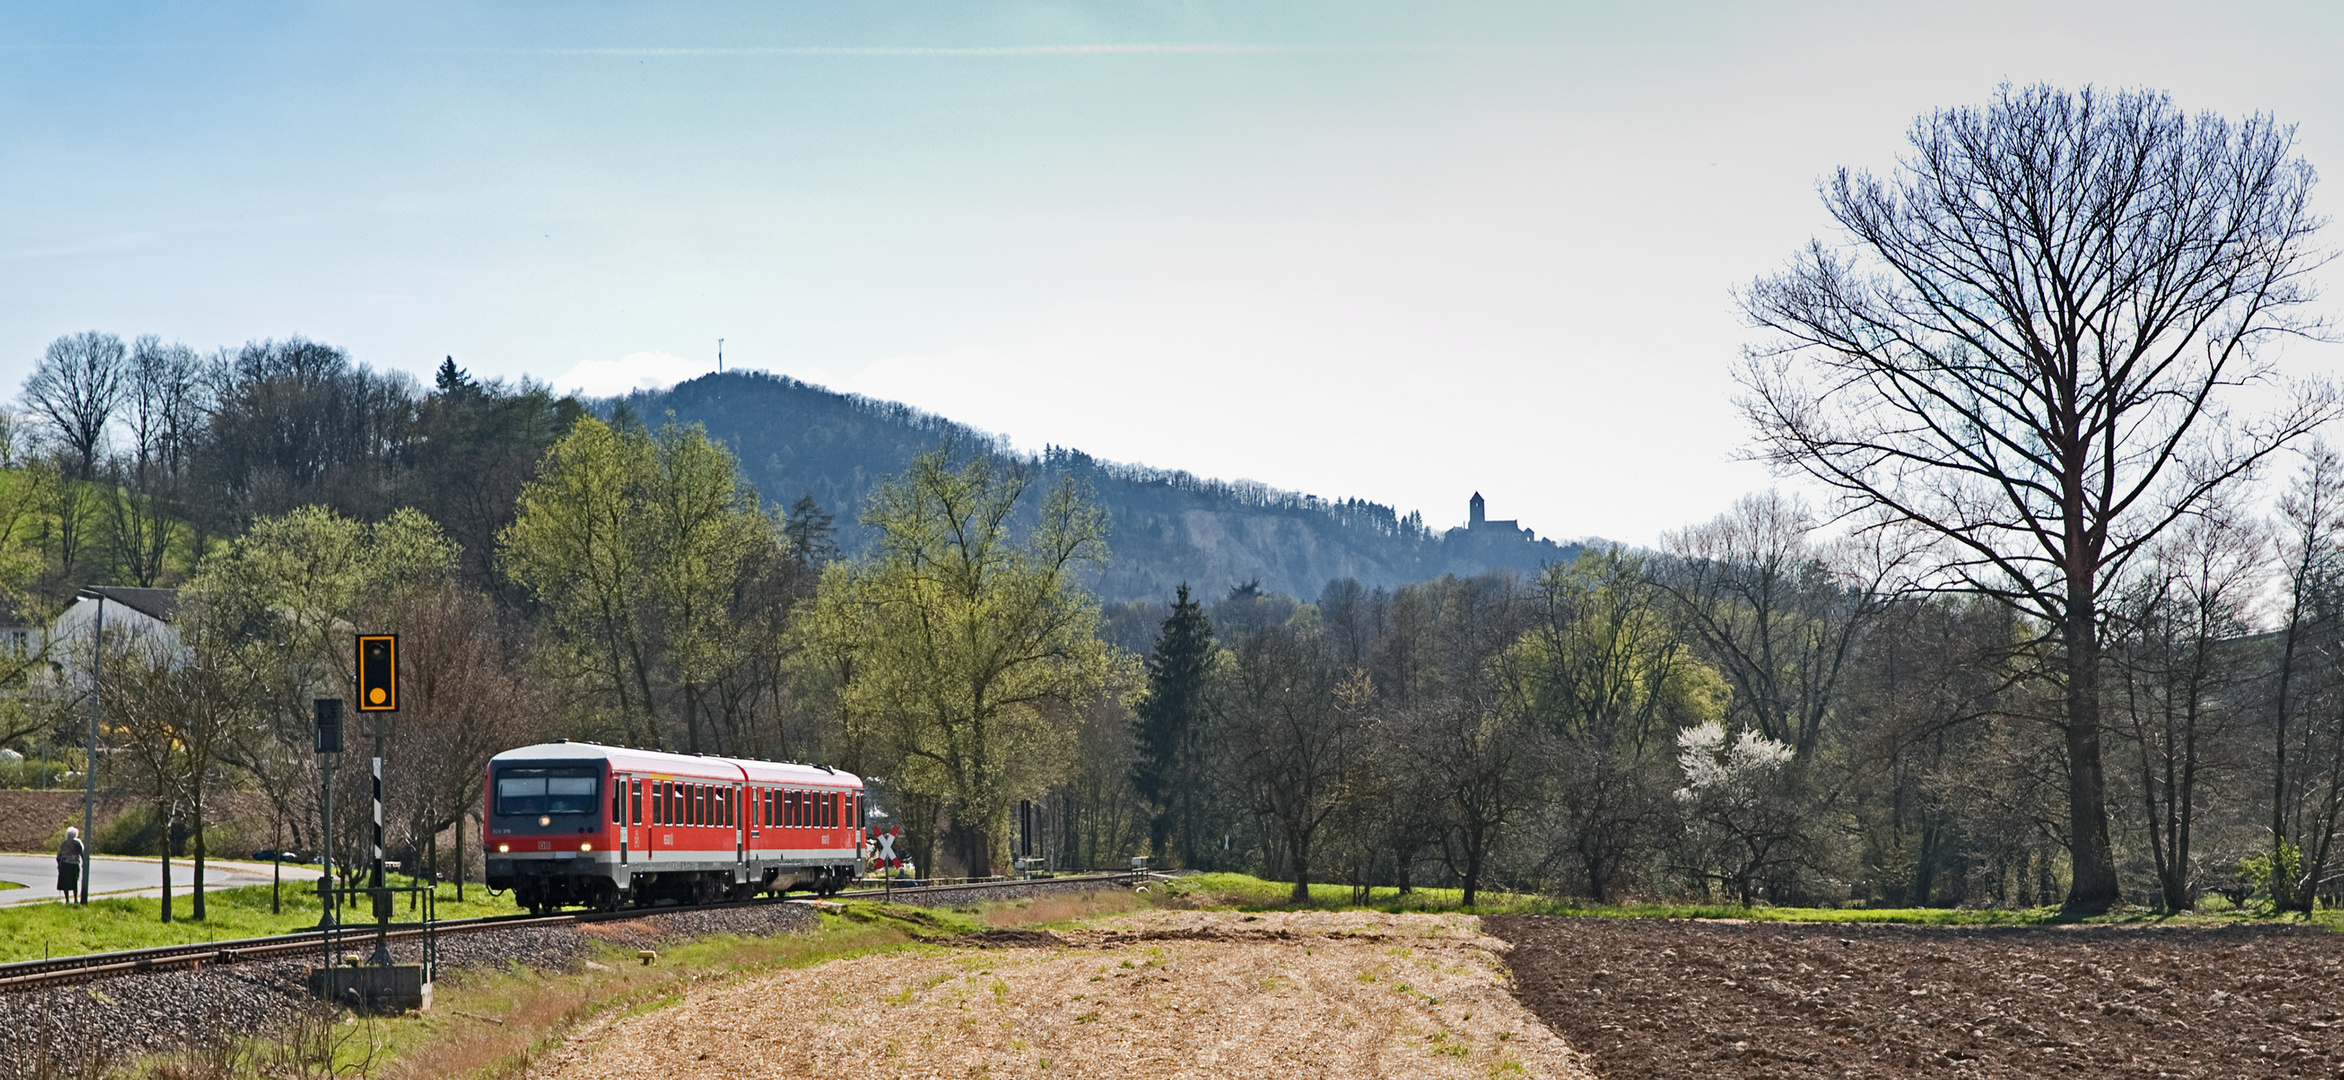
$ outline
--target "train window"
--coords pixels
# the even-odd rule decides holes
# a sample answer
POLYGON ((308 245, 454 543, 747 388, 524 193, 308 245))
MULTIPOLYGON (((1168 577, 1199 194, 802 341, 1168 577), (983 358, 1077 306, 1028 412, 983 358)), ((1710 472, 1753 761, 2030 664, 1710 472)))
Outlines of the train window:
POLYGON ((788 800, 789 826, 793 828, 804 827, 804 795, 802 791, 793 790, 788 793, 788 800))
POLYGON ((693 790, 694 801, 693 808, 694 824, 703 827, 709 825, 709 786, 695 784, 693 790))
POLYGON ((733 827, 733 809, 730 785, 715 789, 715 796, 717 803, 716 824, 720 826, 733 827))
POLYGON ((819 828, 831 828, 834 824, 834 793, 825 791, 818 794, 818 800, 819 828))
POLYGON ((630 823, 636 825, 643 825, 643 792, 644 782, 640 780, 630 781, 630 823))
POLYGON ((625 781, 622 779, 613 785, 610 805, 611 823, 625 824, 625 781))
POLYGON ((651 781, 648 786, 650 817, 650 824, 657 825, 666 823, 664 781, 651 781))
POLYGON ((594 814, 598 805, 598 770, 588 766, 521 767, 500 768, 496 774, 496 804, 494 812, 501 815, 594 814))

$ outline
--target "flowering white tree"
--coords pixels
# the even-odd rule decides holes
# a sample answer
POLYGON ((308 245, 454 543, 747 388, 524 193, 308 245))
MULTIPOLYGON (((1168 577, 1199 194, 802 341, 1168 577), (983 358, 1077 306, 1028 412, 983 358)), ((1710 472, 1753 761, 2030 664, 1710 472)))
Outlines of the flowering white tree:
POLYGON ((1686 783, 1673 794, 1688 815, 1690 871, 1734 894, 1747 907, 1770 876, 1805 862, 1806 809, 1794 790, 1795 747, 1750 729, 1731 737, 1724 723, 1713 720, 1686 728, 1678 734, 1679 762, 1686 783))

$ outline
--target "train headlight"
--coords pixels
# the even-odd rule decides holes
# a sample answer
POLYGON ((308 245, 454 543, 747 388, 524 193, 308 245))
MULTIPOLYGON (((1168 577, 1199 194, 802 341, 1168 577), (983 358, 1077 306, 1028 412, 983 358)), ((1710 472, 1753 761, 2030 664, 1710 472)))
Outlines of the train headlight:
POLYGON ((497 850, 501 853, 509 853, 510 849, 510 843, 502 843, 504 844, 499 844, 497 850))
POLYGON ((593 851, 593 844, 589 843, 582 843, 580 847, 580 852, 589 852, 593 851))
POLYGON ((550 826, 550 816, 540 816, 539 823, 541 827, 550 826))

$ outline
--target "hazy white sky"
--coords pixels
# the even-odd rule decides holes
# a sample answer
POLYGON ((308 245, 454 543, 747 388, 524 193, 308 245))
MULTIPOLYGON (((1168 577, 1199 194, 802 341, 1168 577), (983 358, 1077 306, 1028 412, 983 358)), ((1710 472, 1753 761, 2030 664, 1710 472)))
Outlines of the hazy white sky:
MULTIPOLYGON (((2344 171, 2344 3, 2322 2, 2132 3, 1417 4, 656 4, 11 6, 0 24, 0 387, 15 387, 48 339, 82 329, 158 334, 204 348, 299 332, 423 376, 448 353, 475 372, 610 389, 706 371, 723 337, 727 362, 907 402, 1040 446, 1423 510, 1436 527, 1460 520, 1470 491, 1543 534, 1648 541, 1770 481, 1734 456, 1744 439, 1726 370, 1746 339, 1729 294, 1824 228, 1814 181, 1835 166, 1890 163, 1912 118, 1936 106, 1983 102, 2000 80, 2162 87, 2187 109, 2266 110, 2300 125, 2301 152, 2333 178, 2344 171)), ((2344 349, 2298 345, 2292 367, 2333 374, 2344 349)), ((2344 276, 2330 274, 2331 309, 2344 310, 2344 276)))

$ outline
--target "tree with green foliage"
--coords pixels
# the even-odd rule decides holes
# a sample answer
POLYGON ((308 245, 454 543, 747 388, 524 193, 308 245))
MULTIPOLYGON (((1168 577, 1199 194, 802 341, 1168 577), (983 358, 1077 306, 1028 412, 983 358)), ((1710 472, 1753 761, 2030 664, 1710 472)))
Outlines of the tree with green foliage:
POLYGON ((1206 781, 1207 708, 1215 654, 1212 629, 1200 605, 1191 599, 1188 584, 1181 583, 1148 662, 1146 692, 1133 706, 1137 737, 1132 772, 1135 787, 1148 812, 1150 852, 1161 861, 1175 860, 1182 867, 1198 868, 1202 851, 1199 831, 1206 781))
POLYGON ((500 534, 500 559, 507 572, 544 607, 551 657, 560 677, 580 687, 586 699, 629 739, 643 745, 681 744, 689 752, 730 749, 721 734, 744 726, 724 712, 727 703, 746 705, 755 696, 723 693, 718 682, 773 649, 777 642, 733 604, 759 576, 786 557, 774 522, 761 512, 755 492, 741 484, 733 457, 698 427, 667 423, 657 432, 583 418, 549 450, 536 478, 522 489, 513 523, 500 534))
MULTIPOLYGON (((413 509, 401 509, 371 526, 315 505, 255 521, 248 531, 205 559, 180 596, 179 631, 182 641, 200 650, 205 694, 229 694, 222 686, 249 688, 231 695, 244 715, 258 714, 260 724, 237 726, 219 753, 250 777, 286 821, 316 821, 317 761, 311 750, 311 701, 322 695, 354 700, 353 633, 398 630, 381 624, 382 614, 407 594, 440 588, 452 578, 458 551, 432 521, 413 509)), ((356 843, 358 821, 353 818, 320 826, 337 832, 336 845, 356 843)), ((357 797, 361 770, 344 770, 345 797, 357 797)))
POLYGON ((1695 658, 1664 614, 1660 592, 1649 584, 1643 559, 1615 546, 1586 552, 1568 566, 1552 566, 1537 583, 1535 624, 1500 661, 1511 700, 1553 740, 1554 765, 1550 807, 1559 851, 1591 898, 1602 903, 1630 882, 1640 860, 1665 840, 1674 816, 1666 794, 1674 786, 1669 767, 1677 731, 1722 717, 1729 692, 1723 678, 1695 658))
MULTIPOLYGON (((809 663, 838 678, 835 691, 849 737, 869 749, 865 770, 884 769, 896 792, 948 815, 952 848, 971 875, 992 874, 1014 806, 1060 777, 1067 755, 1072 712, 1111 684, 1120 661, 1095 634, 1099 608, 1075 578, 1079 568, 1104 560, 1107 522, 1070 480, 1042 492, 1035 521, 1021 533, 1012 523, 1029 490, 1031 471, 979 452, 958 463, 949 444, 919 455, 905 475, 879 485, 862 520, 876 542, 867 558, 830 564, 800 631, 809 663)), ((924 865, 933 865, 934 823, 906 814, 913 849, 924 865)))

